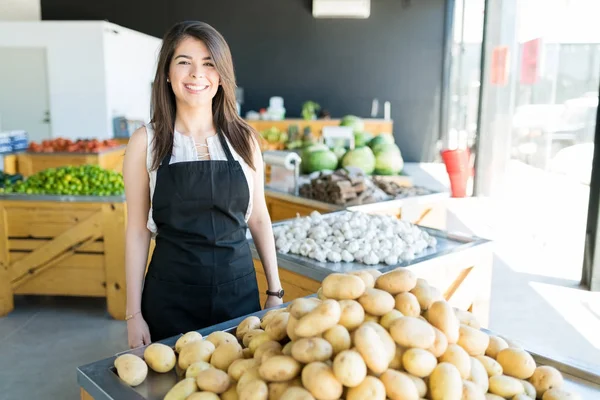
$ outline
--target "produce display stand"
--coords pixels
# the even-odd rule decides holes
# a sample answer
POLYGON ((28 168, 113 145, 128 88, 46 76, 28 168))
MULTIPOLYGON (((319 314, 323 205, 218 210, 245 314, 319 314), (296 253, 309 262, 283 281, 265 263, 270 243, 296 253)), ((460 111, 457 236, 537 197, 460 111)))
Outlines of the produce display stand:
MULTIPOLYGON (((118 400, 162 400, 170 388, 174 386, 178 379, 175 369, 168 373, 160 374, 149 369, 148 374, 144 382, 138 386, 131 387, 122 382, 118 376, 114 367, 114 361, 118 354, 77 368, 77 378, 82 400, 118 400)), ((589 400, 600 398, 600 370, 577 367, 564 361, 550 358, 529 351, 538 365, 549 365, 555 367, 564 375, 564 388, 580 394, 582 399, 589 400)), ((204 337, 215 331, 223 331, 235 334, 235 328, 249 315, 197 331, 204 337)), ((143 357, 145 346, 120 353, 121 354, 128 353, 143 357)), ((164 340, 160 342, 173 348, 179 336, 175 336, 164 340)), ((261 317, 267 312, 264 310, 250 315, 261 317)), ((279 307, 287 307, 286 303, 279 307)), ((490 335, 495 333, 487 331, 490 335)))
POLYGON ((2 156, 3 160, 3 163, 2 170, 4 173, 13 175, 18 173, 17 154, 7 154, 2 156))
POLYGON ((306 216, 315 210, 321 213, 333 212, 342 210, 361 211, 374 214, 387 214, 396 216, 401 219, 424 226, 442 230, 446 228, 446 216, 447 212, 446 201, 449 197, 449 193, 439 192, 434 192, 430 194, 355 206, 345 207, 305 198, 271 188, 265 186, 265 199, 270 216, 273 222, 278 222, 294 218, 298 215, 306 216))
MULTIPOLYGON (((371 266, 360 263, 339 263, 321 262, 294 254, 277 254, 280 281, 285 291, 284 301, 289 301, 315 293, 326 276, 332 273, 345 273, 357 270, 373 268, 386 272, 399 267, 404 267, 413 271, 417 276, 426 280, 433 286, 437 287, 449 303, 458 308, 471 311, 484 327, 488 326, 493 256, 491 242, 485 239, 457 235, 430 228, 419 227, 437 239, 437 246, 426 250, 416 256, 414 260, 390 266, 382 264, 371 266)), ((260 295, 262 304, 266 299, 267 283, 262 264, 255 246, 251 240, 251 247, 260 295)), ((273 224, 274 227, 289 223, 289 220, 273 224)))
MULTIPOLYGON (((260 132, 274 127, 282 131, 287 131, 290 126, 298 126, 300 135, 306 127, 310 128, 312 135, 316 138, 320 137, 323 127, 328 126, 339 126, 341 122, 341 119, 318 119, 314 120, 294 119, 286 119, 282 120, 245 120, 248 124, 260 132)), ((364 118, 360 120, 364 121, 364 130, 375 135, 382 133, 393 134, 393 120, 377 119, 368 119, 364 118)))
POLYGON ((78 153, 72 152, 38 153, 28 152, 17 154, 18 172, 25 176, 29 176, 46 169, 68 166, 93 165, 98 165, 104 169, 122 172, 123 162, 126 146, 120 146, 96 153, 78 153))
POLYGON ((99 197, 95 196, 55 196, 7 194, 0 196, 0 316, 5 316, 14 309, 13 294, 56 295, 106 297, 108 313, 114 318, 121 320, 125 318, 126 297, 125 265, 125 240, 126 206, 124 196, 99 197))

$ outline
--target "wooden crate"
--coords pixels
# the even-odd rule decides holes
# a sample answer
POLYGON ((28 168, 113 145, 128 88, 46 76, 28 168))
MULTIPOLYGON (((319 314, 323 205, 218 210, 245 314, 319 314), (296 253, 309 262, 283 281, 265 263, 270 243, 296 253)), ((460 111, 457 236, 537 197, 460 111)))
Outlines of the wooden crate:
MULTIPOLYGON (((321 136, 323 127, 328 126, 339 126, 341 119, 322 119, 314 120, 292 119, 286 119, 284 120, 275 121, 265 120, 247 120, 248 124, 260 132, 274 127, 283 131, 287 131, 290 126, 297 125, 301 134, 305 128, 309 126, 313 136, 317 138, 321 136)), ((375 119, 363 119, 365 127, 365 131, 369 132, 375 135, 382 133, 393 134, 393 120, 375 119)))
POLYGON ((3 155, 3 166, 2 170, 4 173, 13 175, 17 173, 18 171, 17 156, 18 155, 14 154, 3 155))
POLYGON ((25 176, 29 176, 46 169, 67 166, 94 165, 98 165, 103 168, 120 172, 122 172, 125 150, 126 146, 121 146, 99 153, 29 153, 29 152, 17 154, 18 172, 25 176))
POLYGON ((0 317, 14 309, 13 294, 56 295, 106 297, 109 314, 116 319, 124 319, 126 302, 125 257, 125 237, 126 207, 125 202, 71 202, 16 200, 0 199, 0 317))

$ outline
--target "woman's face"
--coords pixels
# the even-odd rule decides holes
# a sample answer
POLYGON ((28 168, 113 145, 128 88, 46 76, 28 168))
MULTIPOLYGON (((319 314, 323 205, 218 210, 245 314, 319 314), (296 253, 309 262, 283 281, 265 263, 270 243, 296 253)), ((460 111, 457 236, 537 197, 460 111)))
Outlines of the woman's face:
POLYGON ((203 41, 186 36, 177 47, 171 61, 168 75, 172 89, 178 102, 183 102, 193 107, 211 105, 220 83, 220 77, 215 67, 211 55, 203 41))

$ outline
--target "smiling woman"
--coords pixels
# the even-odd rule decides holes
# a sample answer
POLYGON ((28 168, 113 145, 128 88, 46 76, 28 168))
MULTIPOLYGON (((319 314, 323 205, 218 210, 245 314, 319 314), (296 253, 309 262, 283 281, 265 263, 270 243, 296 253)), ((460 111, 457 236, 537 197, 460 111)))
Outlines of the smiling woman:
POLYGON ((265 308, 281 304, 283 295, 279 279, 273 234, 264 196, 263 163, 255 132, 237 114, 235 99, 235 78, 230 50, 224 39, 213 27, 201 22, 183 22, 177 24, 165 35, 159 57, 152 95, 152 121, 133 134, 127 148, 124 164, 124 177, 128 211, 126 254, 128 340, 132 348, 179 334, 213 325, 258 311, 260 307, 255 271, 246 232, 249 227, 265 270, 269 290, 265 308), (144 276, 150 239, 154 233, 156 244, 147 272, 144 276))

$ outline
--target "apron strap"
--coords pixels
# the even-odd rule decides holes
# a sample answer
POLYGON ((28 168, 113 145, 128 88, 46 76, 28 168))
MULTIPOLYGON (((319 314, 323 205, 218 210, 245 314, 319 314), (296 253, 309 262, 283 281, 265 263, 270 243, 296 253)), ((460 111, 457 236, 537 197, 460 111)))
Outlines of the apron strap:
POLYGON ((218 135, 222 146, 225 153, 227 157, 227 161, 234 161, 234 159, 228 144, 225 137, 223 133, 219 132, 218 135))

